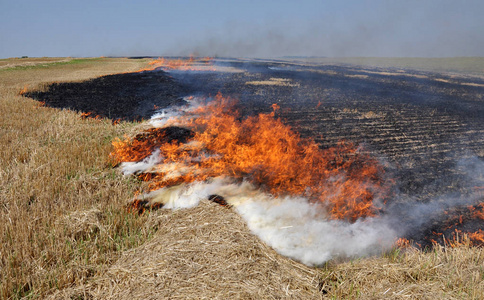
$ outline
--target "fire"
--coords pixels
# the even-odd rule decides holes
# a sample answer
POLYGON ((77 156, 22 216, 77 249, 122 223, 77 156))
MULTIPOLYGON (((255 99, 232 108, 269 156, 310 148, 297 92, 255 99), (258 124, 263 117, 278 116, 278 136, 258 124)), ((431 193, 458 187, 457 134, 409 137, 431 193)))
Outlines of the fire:
POLYGON ((21 90, 20 90, 18 94, 21 96, 27 93, 29 89, 29 85, 27 84, 25 85, 24 86, 21 90))
POLYGON ((395 242, 395 246, 399 248, 407 248, 411 247, 411 243, 408 239, 404 238, 400 238, 395 242))
POLYGON ((117 140, 113 143, 114 149, 111 156, 118 162, 137 162, 151 155, 156 149, 160 150, 158 166, 147 173, 140 175, 141 179, 150 180, 150 189, 154 190, 173 185, 224 176, 240 180, 246 180, 276 196, 287 195, 297 195, 304 196, 312 202, 319 203, 325 207, 332 219, 342 219, 353 222, 360 218, 378 215, 379 209, 375 199, 384 199, 388 196, 390 184, 384 178, 384 170, 379 163, 368 155, 360 152, 354 144, 342 141, 335 147, 323 150, 314 141, 303 139, 274 115, 279 106, 273 105, 274 112, 241 119, 236 109, 236 101, 218 94, 214 100, 177 119, 177 124, 187 130, 188 138, 185 142, 175 138, 168 132, 172 127, 151 129, 133 139, 117 140))
POLYGON ((90 119, 101 120, 104 118, 100 115, 97 115, 93 112, 82 112, 81 114, 81 118, 84 119, 90 119))
POLYGON ((192 56, 187 59, 169 59, 161 57, 162 58, 155 59, 149 62, 149 67, 138 70, 137 72, 150 71, 160 68, 164 70, 170 70, 193 71, 212 71, 216 70, 212 66, 212 58, 207 57, 196 59, 192 56))
POLYGON ((479 219, 484 220, 484 203, 481 203, 475 206, 470 206, 468 207, 472 214, 474 218, 478 218, 479 219))
POLYGON ((473 205, 452 208, 443 212, 444 219, 440 221, 439 228, 429 233, 424 239, 434 245, 439 244, 449 247, 468 246, 475 246, 479 247, 484 245, 484 232, 482 229, 482 220, 484 220, 484 204, 483 202, 473 205))
MULTIPOLYGON (((81 115, 81 119, 91 119, 101 121, 99 120, 108 119, 101 115, 95 114, 95 112, 90 111, 88 112, 82 112, 81 115)), ((117 125, 121 123, 122 119, 118 118, 119 119, 114 119, 110 122, 112 122, 112 125, 117 125)), ((44 104, 41 105, 45 105, 45 102, 40 102, 44 104)))
MULTIPOLYGON (((236 182, 246 181, 263 191, 276 196, 301 196, 311 203, 316 203, 325 208, 328 218, 354 222, 358 219, 378 216, 384 203, 391 195, 393 181, 388 179, 382 166, 373 158, 358 149, 354 144, 342 141, 332 148, 322 149, 311 139, 305 139, 276 117, 280 107, 276 104, 272 105, 273 112, 242 118, 237 110, 237 100, 218 94, 212 101, 207 100, 199 106, 163 123, 165 127, 151 128, 133 138, 118 139, 113 142, 112 157, 118 162, 128 162, 155 161, 136 175, 142 180, 148 181, 150 191, 196 182, 209 182, 216 178, 230 178, 236 182)), ((479 224, 484 218, 484 203, 443 211, 443 221, 416 241, 410 236, 400 237, 394 245, 401 248, 411 247, 424 248, 438 244, 455 248, 460 245, 479 246, 484 244, 484 233, 479 224)), ((145 199, 141 198, 133 203, 138 212, 150 206, 145 199)), ((196 103, 197 99, 189 96, 190 103, 196 103)))
POLYGON ((480 229, 478 231, 469 233, 467 234, 471 240, 472 241, 475 243, 483 243, 484 245, 484 231, 480 229))
POLYGON ((454 233, 453 231, 448 238, 443 237, 443 243, 445 246, 453 248, 463 246, 478 246, 484 242, 484 236, 482 230, 475 232, 464 232, 458 229, 454 229, 454 233))
POLYGON ((161 67, 167 69, 172 69, 185 70, 192 66, 194 62, 194 58, 192 56, 188 59, 171 59, 159 58, 150 62, 149 65, 154 67, 155 68, 161 67))

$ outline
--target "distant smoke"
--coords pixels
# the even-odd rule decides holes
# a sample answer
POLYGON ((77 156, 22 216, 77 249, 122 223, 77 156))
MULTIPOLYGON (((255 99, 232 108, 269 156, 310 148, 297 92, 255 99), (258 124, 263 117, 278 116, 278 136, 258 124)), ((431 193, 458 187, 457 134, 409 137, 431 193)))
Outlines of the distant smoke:
POLYGON ((466 2, 466 6, 454 1, 428 2, 405 1, 388 4, 376 4, 375 10, 365 9, 359 12, 356 6, 332 15, 326 13, 323 5, 318 8, 321 12, 321 17, 302 20, 289 18, 281 14, 280 19, 274 18, 256 23, 246 23, 239 21, 231 21, 218 28, 205 29, 187 37, 181 37, 165 52, 169 55, 185 55, 194 54, 204 56, 255 57, 302 56, 354 57, 358 56, 375 57, 431 57, 454 56, 484 56, 484 37, 478 29, 484 25, 478 12, 484 8, 483 4, 466 2), (476 6, 475 10, 470 8, 476 6))

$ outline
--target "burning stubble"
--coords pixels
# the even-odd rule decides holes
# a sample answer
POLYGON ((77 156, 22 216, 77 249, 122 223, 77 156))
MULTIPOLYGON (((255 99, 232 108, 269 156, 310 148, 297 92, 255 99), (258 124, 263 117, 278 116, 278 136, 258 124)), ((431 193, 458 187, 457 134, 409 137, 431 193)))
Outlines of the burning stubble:
POLYGON ((171 137, 167 138, 167 130, 174 131, 173 126, 159 130, 153 129, 130 140, 114 142, 115 148, 113 155, 120 161, 138 161, 149 156, 154 148, 159 148, 163 156, 161 165, 176 164, 192 171, 174 179, 155 167, 151 171, 156 180, 152 181, 151 189, 155 190, 175 183, 199 181, 222 176, 228 176, 238 180, 247 180, 276 196, 287 194, 306 196, 310 202, 321 202, 335 219, 343 219, 353 222, 358 218, 377 215, 379 208, 374 204, 373 199, 384 199, 388 191, 383 169, 376 160, 365 154, 360 153, 356 147, 349 143, 341 143, 336 147, 322 151, 312 140, 303 140, 287 126, 274 117, 274 113, 255 116, 240 120, 235 108, 234 101, 219 94, 213 101, 198 107, 189 114, 179 118, 175 124, 194 132, 193 141, 188 144, 171 137))
POLYGON ((333 148, 322 150, 311 140, 304 140, 274 116, 274 112, 242 119, 238 116, 235 100, 218 94, 213 100, 191 98, 191 105, 179 109, 178 114, 173 110, 155 115, 151 122, 157 126, 131 139, 115 141, 112 156, 120 163, 125 174, 135 174, 145 180, 149 180, 151 192, 138 196, 137 201, 149 200, 150 206, 160 202, 165 208, 182 208, 194 206, 211 195, 218 195, 224 199, 241 214, 255 234, 282 254, 310 265, 319 265, 335 256, 350 257, 379 253, 390 248, 396 238, 395 232, 378 216, 382 205, 390 194, 391 185, 378 161, 361 152, 352 144, 343 142, 333 148))

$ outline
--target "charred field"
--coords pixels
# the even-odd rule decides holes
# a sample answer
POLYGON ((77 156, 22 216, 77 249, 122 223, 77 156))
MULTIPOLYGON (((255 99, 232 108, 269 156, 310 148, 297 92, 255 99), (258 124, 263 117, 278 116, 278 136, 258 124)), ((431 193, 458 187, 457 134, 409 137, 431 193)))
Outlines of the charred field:
POLYGON ((341 64, 323 65, 293 61, 220 59, 214 62, 215 70, 155 70, 106 76, 79 83, 61 83, 52 85, 44 92, 30 92, 23 95, 43 102, 47 106, 82 111, 84 115, 106 117, 116 120, 135 120, 148 119, 158 110, 184 104, 183 97, 197 95, 205 97, 219 93, 239 100, 237 107, 241 118, 271 112, 273 103, 279 106, 276 116, 305 138, 314 140, 322 150, 330 148, 342 140, 361 146, 360 150, 378 159, 395 184, 393 193, 382 213, 398 214, 396 228, 402 223, 413 224, 403 237, 415 242, 423 248, 432 246, 434 242, 444 243, 443 237, 455 239, 456 233, 483 230, 482 222, 472 217, 473 212, 482 210, 484 180, 483 175, 484 143, 484 80, 478 76, 467 76, 454 73, 436 73, 392 68, 362 67, 341 64), (419 212, 432 210, 431 214, 419 212))
MULTIPOLYGON (((2 297, 11 298, 30 297, 124 299, 157 297, 164 298, 277 298, 415 298, 481 298, 483 281, 481 236, 484 194, 483 161, 484 157, 483 106, 484 79, 477 74, 424 71, 401 67, 373 67, 342 63, 319 63, 307 60, 204 59, 202 68, 192 70, 181 65, 158 67, 143 59, 102 59, 89 65, 57 66, 43 70, 13 70, 19 77, 2 95, 0 108, 13 118, 3 120, 7 145, 12 149, 5 157, 3 208, 0 215, 4 219, 1 253, 11 253, 2 259, 2 297), (146 121, 165 110, 185 107, 193 98, 214 99, 219 94, 238 100, 234 107, 239 113, 232 121, 242 123, 264 114, 277 121, 273 124, 290 127, 300 138, 314 141, 320 153, 330 153, 343 140, 356 146, 356 151, 342 158, 369 157, 385 170, 385 180, 393 184, 389 196, 377 215, 388 227, 407 240, 373 256, 373 252, 346 256, 312 267, 276 253, 270 242, 256 237, 251 226, 232 202, 216 193, 208 193, 197 207, 175 210, 161 209, 135 215, 124 205, 148 186, 139 179, 156 177, 157 173, 122 176, 109 159, 116 138, 128 134, 129 139, 148 146, 150 151, 159 145, 186 144, 198 133, 179 127, 147 129, 146 121), (93 70, 92 75, 69 74, 69 69, 93 70), (17 128, 30 128, 31 135, 20 134, 17 128)), ((349 244, 337 235, 327 243, 335 243, 343 253, 349 244)), ((350 236, 359 237, 357 223, 350 225, 350 236)), ((142 200, 140 204, 152 209, 164 206, 142 200)), ((290 232, 292 226, 280 226, 279 231, 290 232)), ((363 234, 357 243, 366 242, 363 234)))

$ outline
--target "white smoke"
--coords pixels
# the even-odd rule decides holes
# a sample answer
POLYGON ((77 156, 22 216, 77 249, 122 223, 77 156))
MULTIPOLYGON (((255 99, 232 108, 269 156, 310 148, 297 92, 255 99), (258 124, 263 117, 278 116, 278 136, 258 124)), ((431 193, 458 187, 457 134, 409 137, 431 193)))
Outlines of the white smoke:
POLYGON ((180 106, 174 106, 158 110, 150 119, 149 124, 156 128, 161 128, 167 126, 173 126, 180 125, 177 123, 178 117, 183 115, 194 110, 200 106, 205 99, 200 97, 195 97, 192 96, 188 97, 184 97, 183 99, 187 104, 180 106))
POLYGON ((265 242, 281 254, 297 260, 307 265, 320 265, 336 256, 346 258, 380 253, 391 248, 397 237, 396 233, 381 219, 370 218, 358 221, 352 224, 345 221, 326 219, 317 204, 312 204, 303 198, 286 197, 281 199, 275 198, 268 201, 260 201, 252 199, 236 207, 241 216, 247 221, 249 228, 265 242))
POLYGON ((144 172, 148 171, 153 168, 157 165, 162 161, 162 157, 160 155, 160 150, 156 149, 152 154, 141 161, 137 162, 122 162, 120 165, 123 175, 130 175, 144 172))
POLYGON ((333 258, 339 257, 344 258, 377 254, 391 248, 397 236, 383 218, 369 218, 352 223, 344 221, 329 219, 324 209, 321 205, 309 203, 307 199, 302 197, 275 197, 256 188, 248 182, 237 184, 226 178, 216 178, 206 182, 198 182, 163 188, 146 195, 153 202, 163 203, 165 208, 173 209, 194 207, 203 199, 207 199, 211 195, 221 195, 243 217, 251 231, 279 253, 299 261, 307 265, 320 265, 333 258))

